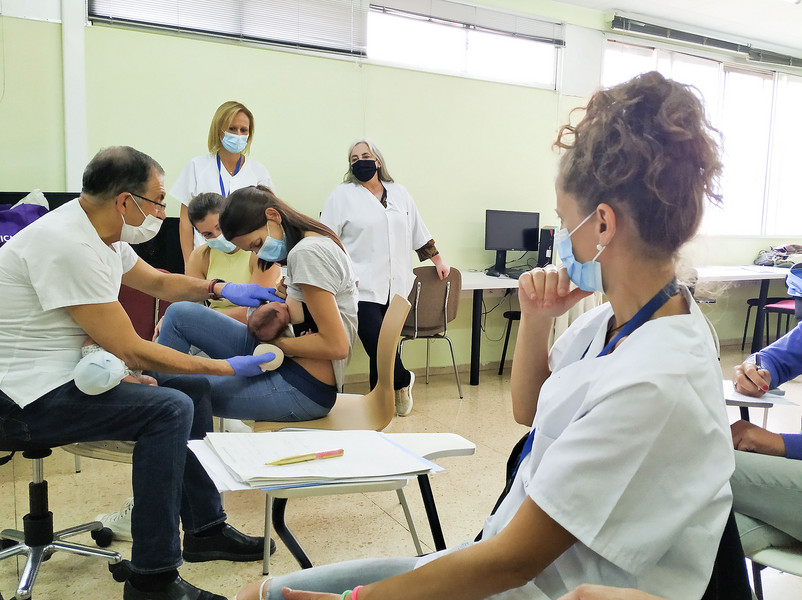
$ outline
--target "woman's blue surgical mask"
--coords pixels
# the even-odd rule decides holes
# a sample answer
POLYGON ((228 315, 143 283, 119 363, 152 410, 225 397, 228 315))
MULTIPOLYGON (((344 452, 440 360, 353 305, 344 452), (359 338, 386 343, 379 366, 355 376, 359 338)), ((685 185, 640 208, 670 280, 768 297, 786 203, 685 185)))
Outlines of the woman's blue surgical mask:
POLYGON ((571 240, 571 236, 594 215, 595 210, 570 232, 564 226, 555 235, 554 242, 555 248, 572 282, 583 291, 592 292, 603 292, 601 265, 596 260, 604 249, 601 245, 597 245, 598 251, 591 261, 580 263, 574 258, 571 240))
POLYGON ((244 150, 248 142, 249 135, 237 135, 230 132, 225 132, 222 140, 222 144, 225 149, 234 154, 239 154, 244 150))
POLYGON ((269 227, 269 219, 266 224, 267 228, 267 237, 257 254, 257 257, 267 262, 278 262, 286 259, 288 252, 286 246, 286 232, 283 239, 280 241, 270 236, 269 227))
POLYGON ((226 253, 230 253, 236 250, 237 246, 231 242, 226 239, 221 233, 220 235, 215 238, 207 239, 206 242, 210 248, 226 253))

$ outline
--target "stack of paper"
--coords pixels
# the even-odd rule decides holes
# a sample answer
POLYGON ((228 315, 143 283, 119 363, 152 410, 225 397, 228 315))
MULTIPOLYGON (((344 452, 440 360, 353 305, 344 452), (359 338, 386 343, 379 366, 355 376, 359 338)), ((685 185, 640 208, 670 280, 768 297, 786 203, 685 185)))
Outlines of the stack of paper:
POLYGON ((441 468, 391 441, 382 433, 374 431, 346 431, 307 430, 264 433, 209 433, 204 440, 237 481, 254 488, 369 481, 407 477, 441 470, 441 468), (289 457, 331 450, 343 448, 343 456, 279 465, 265 464, 289 457))

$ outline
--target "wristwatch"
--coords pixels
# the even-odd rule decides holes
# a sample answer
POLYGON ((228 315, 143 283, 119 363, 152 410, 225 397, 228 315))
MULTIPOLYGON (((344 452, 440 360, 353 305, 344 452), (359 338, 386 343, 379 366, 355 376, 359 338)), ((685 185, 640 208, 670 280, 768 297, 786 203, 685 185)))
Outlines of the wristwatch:
POLYGON ((226 284, 226 280, 216 278, 211 280, 209 285, 208 292, 208 296, 210 300, 220 300, 221 296, 215 293, 214 288, 216 284, 221 283, 226 284))

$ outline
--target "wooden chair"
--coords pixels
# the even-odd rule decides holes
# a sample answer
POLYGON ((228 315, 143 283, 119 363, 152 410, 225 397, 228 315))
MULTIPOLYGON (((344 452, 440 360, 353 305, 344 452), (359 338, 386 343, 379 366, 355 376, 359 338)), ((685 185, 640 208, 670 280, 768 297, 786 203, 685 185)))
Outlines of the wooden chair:
POLYGON ((417 339, 425 339, 427 343, 426 364, 426 384, 429 379, 429 347, 432 340, 443 339, 448 342, 451 354, 453 368, 458 388, 459 397, 463 398, 452 342, 447 335, 447 324, 456 318, 461 290, 461 274, 458 269, 451 267, 449 275, 446 279, 441 280, 434 265, 414 268, 416 279, 409 296, 411 311, 402 330, 399 352, 402 352, 404 342, 417 339))
MULTIPOLYGON (((410 308, 409 302, 397 294, 391 301, 383 321, 379 335, 377 365, 378 377, 377 385, 366 395, 350 394, 338 394, 335 404, 329 413, 323 418, 301 422, 298 426, 305 428, 343 430, 357 429, 381 431, 389 425, 395 413, 395 396, 393 386, 393 366, 396 348, 402 327, 410 308)), ((256 421, 253 428, 255 432, 276 431, 294 424, 285 422, 256 421)))
MULTIPOLYGON (((397 294, 391 301, 381 327, 379 336, 377 362, 378 380, 375 388, 365 395, 351 394, 338 394, 335 404, 327 416, 319 419, 295 423, 260 421, 254 422, 253 431, 258 432, 270 432, 293 426, 304 428, 342 430, 383 430, 389 425, 395 414, 395 395, 393 385, 393 370, 396 349, 401 334, 401 330, 410 308, 410 302, 397 294)), ((420 553, 420 545, 402 488, 407 482, 382 482, 384 483, 344 484, 269 490, 266 496, 265 527, 266 538, 270 536, 271 522, 278 536, 303 568, 312 567, 311 562, 298 541, 286 525, 284 518, 287 501, 290 497, 381 491, 395 489, 405 514, 416 549, 420 553)), ((434 502, 428 479, 424 474, 418 478, 431 524, 434 502)), ((269 552, 264 552, 263 573, 269 573, 269 552)))

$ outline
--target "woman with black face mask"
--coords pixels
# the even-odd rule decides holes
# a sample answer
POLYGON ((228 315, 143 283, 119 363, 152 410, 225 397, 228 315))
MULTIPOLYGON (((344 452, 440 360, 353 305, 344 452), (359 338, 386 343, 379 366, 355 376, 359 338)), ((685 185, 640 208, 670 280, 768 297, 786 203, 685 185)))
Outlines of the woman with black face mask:
MULTIPOLYGON (((325 202, 320 219, 338 235, 351 258, 359 280, 358 335, 370 360, 370 387, 375 387, 378 378, 376 364, 378 337, 382 320, 393 295, 408 296, 415 279, 412 269, 412 251, 416 252, 420 261, 431 260, 442 280, 449 275, 450 268, 439 253, 430 234, 419 213, 412 197, 405 188, 392 180, 381 152, 374 142, 368 139, 360 139, 351 144, 348 154, 349 168, 344 177, 344 183, 335 188, 325 202)), ((394 381, 397 414, 404 417, 410 413, 413 404, 411 392, 415 374, 405 369, 397 353, 394 371, 394 381)))

